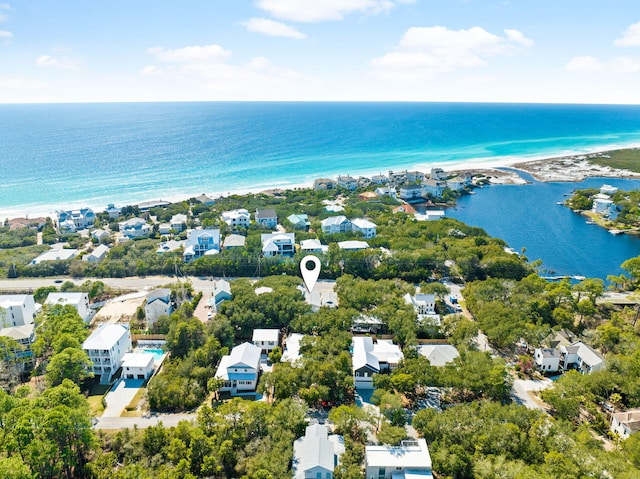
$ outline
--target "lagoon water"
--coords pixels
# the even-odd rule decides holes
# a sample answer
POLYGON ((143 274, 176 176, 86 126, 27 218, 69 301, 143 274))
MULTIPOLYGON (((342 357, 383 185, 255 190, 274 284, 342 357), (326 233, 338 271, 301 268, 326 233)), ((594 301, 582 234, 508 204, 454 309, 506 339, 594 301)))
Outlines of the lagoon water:
MULTIPOLYGON (((0 217, 51 212, 56 209, 87 205, 101 210, 108 202, 123 205, 154 199, 175 199, 206 193, 212 195, 312 184, 314 177, 385 173, 390 169, 418 168, 427 171, 435 164, 444 166, 476 159, 475 166, 504 157, 529 159, 640 144, 640 106, 425 103, 248 103, 163 103, 0 105, 0 217)), ((563 273, 605 277, 627 258, 640 254, 637 239, 626 237, 614 238, 554 203, 575 185, 492 187, 461 201, 456 216, 508 241, 516 249, 526 246, 530 259, 542 258, 548 268, 563 273), (587 246, 584 238, 597 237, 587 246)))
POLYGON ((533 183, 525 185, 494 185, 475 190, 476 194, 463 197, 458 202, 456 207, 447 209, 447 216, 484 229, 491 235, 503 239, 516 251, 521 252, 525 247, 525 256, 531 261, 539 259, 543 262, 542 268, 553 272, 553 275, 576 275, 606 279, 607 275, 617 275, 622 272, 620 265, 626 260, 640 255, 640 237, 633 235, 612 235, 607 230, 596 225, 587 224, 585 217, 557 203, 566 200, 574 189, 598 188, 604 183, 614 185, 623 190, 640 189, 640 180, 601 178, 590 178, 578 183, 549 183, 535 182, 531 176, 521 173, 524 178, 533 183))

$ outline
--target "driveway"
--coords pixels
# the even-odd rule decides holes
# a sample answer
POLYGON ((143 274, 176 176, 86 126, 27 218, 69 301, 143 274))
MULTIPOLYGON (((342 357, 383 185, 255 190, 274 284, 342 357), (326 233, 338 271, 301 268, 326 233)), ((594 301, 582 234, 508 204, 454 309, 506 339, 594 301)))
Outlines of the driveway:
POLYGON ((129 405, 144 383, 144 380, 136 379, 120 379, 116 383, 105 397, 107 405, 103 413, 102 417, 109 418, 119 418, 125 408, 129 405))
POLYGON ((531 397, 530 392, 537 392, 551 387, 553 383, 550 379, 536 380, 524 380, 516 379, 513 384, 513 392, 516 402, 525 406, 530 409, 537 409, 546 411, 542 404, 537 402, 531 397))
POLYGON ((160 414, 147 417, 104 417, 96 418, 93 426, 95 429, 110 430, 117 430, 131 428, 135 426, 140 429, 156 425, 161 423, 166 427, 173 427, 177 426, 179 422, 185 420, 191 422, 196 420, 198 414, 160 414))

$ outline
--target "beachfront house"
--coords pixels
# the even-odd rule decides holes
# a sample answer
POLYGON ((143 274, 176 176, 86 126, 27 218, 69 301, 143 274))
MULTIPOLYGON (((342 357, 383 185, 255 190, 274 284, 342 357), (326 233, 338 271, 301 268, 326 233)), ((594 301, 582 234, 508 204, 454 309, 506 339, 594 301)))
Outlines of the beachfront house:
POLYGON ((45 305, 50 306, 60 305, 65 306, 72 306, 85 323, 88 323, 91 317, 91 310, 89 306, 89 302, 88 293, 84 292, 52 292, 49 293, 45 302, 45 305))
POLYGON ((161 242, 155 252, 160 254, 165 253, 172 252, 184 247, 186 241, 170 240, 161 242))
POLYGON ((0 312, 4 313, 0 315, 0 328, 20 326, 34 323, 35 311, 35 304, 33 295, 21 294, 13 294, 9 295, 0 295, 0 312))
POLYGON ((233 228, 248 228, 251 222, 250 217, 248 210, 244 209, 237 209, 234 210, 222 212, 221 217, 224 222, 229 226, 233 228))
POLYGON ((205 255, 216 254, 220 252, 220 229, 194 229, 188 231, 187 238, 183 255, 183 260, 188 263, 205 255))
POLYGON ((308 218, 308 215, 304 214, 293 214, 289 216, 288 215, 287 219, 294 229, 304 230, 308 230, 310 226, 310 222, 308 218))
POLYGON ((308 239, 300 241, 300 251, 307 253, 324 253, 328 252, 328 245, 323 245, 320 240, 316 239, 308 239))
POLYGON ((130 379, 145 380, 149 378, 153 375, 155 368, 155 364, 154 355, 149 353, 139 352, 141 353, 126 353, 122 359, 122 377, 126 379, 130 379))
POLYGON ((262 252, 265 257, 270 257, 278 255, 292 257, 295 253, 295 233, 270 233, 270 234, 261 234, 262 252))
POLYGON ((235 234, 229 234, 231 235, 226 235, 223 244, 223 249, 240 248, 245 247, 246 237, 241 235, 235 234))
POLYGON ((403 440, 399 446, 379 445, 365 445, 365 479, 433 479, 431 458, 425 439, 421 438, 416 440, 403 440))
POLYGON ((378 187, 375 191, 376 195, 381 196, 379 197, 385 196, 389 196, 394 199, 397 199, 398 195, 396 188, 392 186, 384 186, 382 187, 378 187))
POLYGON ((399 198, 405 201, 414 201, 419 200, 423 198, 423 190, 421 186, 415 184, 406 185, 400 186, 399 191, 399 198))
POLYGON ((640 429, 640 409, 631 409, 623 412, 613 413, 611 416, 610 430, 621 438, 626 439, 632 434, 637 433, 640 429))
POLYGON ((279 346, 279 333, 280 333, 278 329, 253 329, 252 343, 261 349, 261 355, 268 355, 274 349, 279 346))
POLYGON ((430 179, 436 180, 439 181, 445 180, 448 178, 448 174, 441 168, 432 168, 429 175, 430 179))
POLYGON ((348 175, 342 176, 342 175, 337 177, 337 184, 338 186, 346 189, 352 191, 358 188, 358 183, 356 179, 348 175))
POLYGON ((370 221, 366 219, 362 218, 358 218, 351 220, 352 231, 361 233, 364 238, 372 238, 376 237, 376 233, 377 225, 370 221))
POLYGON ((120 215, 121 211, 121 207, 116 207, 114 204, 110 203, 105 210, 107 214, 109 219, 117 219, 120 215))
POLYGON ((144 306, 145 316, 148 328, 151 328, 161 316, 167 316, 171 314, 173 310, 173 304, 171 300, 171 290, 168 288, 159 288, 152 291, 147 294, 146 301, 144 306))
POLYGON ((441 219, 445 217, 445 212, 442 210, 427 210, 422 214, 415 213, 414 216, 416 220, 421 221, 433 221, 441 219))
POLYGON ((71 259, 78 255, 78 249, 62 248, 58 246, 47 251, 41 254, 35 258, 30 262, 30 265, 36 265, 41 263, 45 261, 62 261, 71 259))
POLYGON ((126 324, 101 324, 83 343, 82 348, 87 354, 93 365, 93 373, 100 378, 102 384, 111 382, 114 375, 121 366, 123 356, 128 352, 130 352, 132 347, 130 330, 126 324))
POLYGON ((331 179, 323 178, 318 179, 314 180, 314 190, 321 191, 328 190, 332 190, 336 188, 337 184, 335 180, 331 179))
POLYGON ((195 200, 205 205, 210 206, 215 204, 215 200, 211 198, 204 194, 195 197, 195 200))
POLYGON ((251 343, 247 342, 233 348, 230 354, 222 357, 214 377, 222 380, 223 384, 218 391, 222 392, 228 392, 233 396, 248 392, 254 391, 257 385, 260 368, 260 360, 261 350, 251 343))
POLYGON ((330 234, 343 233, 350 232, 352 228, 351 222, 343 215, 329 217, 321 221, 321 225, 322 231, 326 234, 330 234))
POLYGON ((377 373, 386 372, 395 369, 404 357, 402 352, 399 347, 390 340, 384 340, 380 339, 375 342, 371 336, 356 336, 352 337, 353 353, 352 361, 355 384, 355 388, 366 389, 373 389, 372 375, 377 373))
POLYGON ((74 210, 58 211, 57 214, 58 227, 61 232, 68 232, 72 233, 92 226, 95 222, 96 216, 92 209, 86 207, 74 210))
POLYGON ((345 452, 344 437, 333 434, 329 434, 329 429, 326 425, 320 424, 313 424, 306 427, 305 435, 295 440, 293 446, 293 456, 292 467, 293 479, 333 479, 333 473, 335 468, 339 463, 340 456, 345 452))
POLYGON ((264 228, 273 229, 277 228, 277 215, 274 209, 262 209, 264 210, 257 209, 254 215, 255 222, 264 228))
POLYGON ((118 223, 119 231, 122 235, 124 237, 132 239, 135 238, 141 238, 149 236, 153 228, 144 219, 137 217, 124 221, 118 223))

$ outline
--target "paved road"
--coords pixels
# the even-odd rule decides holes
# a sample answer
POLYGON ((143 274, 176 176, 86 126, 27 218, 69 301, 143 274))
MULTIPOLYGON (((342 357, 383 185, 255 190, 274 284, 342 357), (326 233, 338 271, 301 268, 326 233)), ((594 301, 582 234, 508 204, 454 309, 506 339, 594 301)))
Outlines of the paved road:
POLYGON ((543 406, 534 401, 529 394, 529 391, 540 391, 550 387, 554 384, 550 379, 536 380, 521 380, 519 379, 514 381, 513 386, 513 391, 516 401, 530 409, 535 409, 544 410, 543 406))
POLYGON ((144 383, 144 380, 136 379, 127 379, 125 380, 120 380, 116 383, 105 397, 107 405, 101 417, 104 418, 110 417, 117 418, 121 415, 125 408, 129 405, 144 383))
POLYGON ((117 430, 136 427, 140 428, 145 428, 156 425, 161 422, 165 427, 174 427, 181 421, 196 421, 197 414, 168 414, 166 415, 157 415, 150 417, 100 417, 95 419, 94 429, 111 430, 117 430))

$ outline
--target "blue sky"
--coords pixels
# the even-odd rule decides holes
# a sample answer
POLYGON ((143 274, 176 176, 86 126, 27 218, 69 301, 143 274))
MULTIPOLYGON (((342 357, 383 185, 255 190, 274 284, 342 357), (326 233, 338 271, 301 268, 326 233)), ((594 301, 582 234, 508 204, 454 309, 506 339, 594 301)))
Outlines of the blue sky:
POLYGON ((373 0, 188 0, 176 1, 0 0, 0 103, 31 102, 254 100, 506 101, 511 102, 622 103, 640 104, 640 8, 636 0, 373 0))

